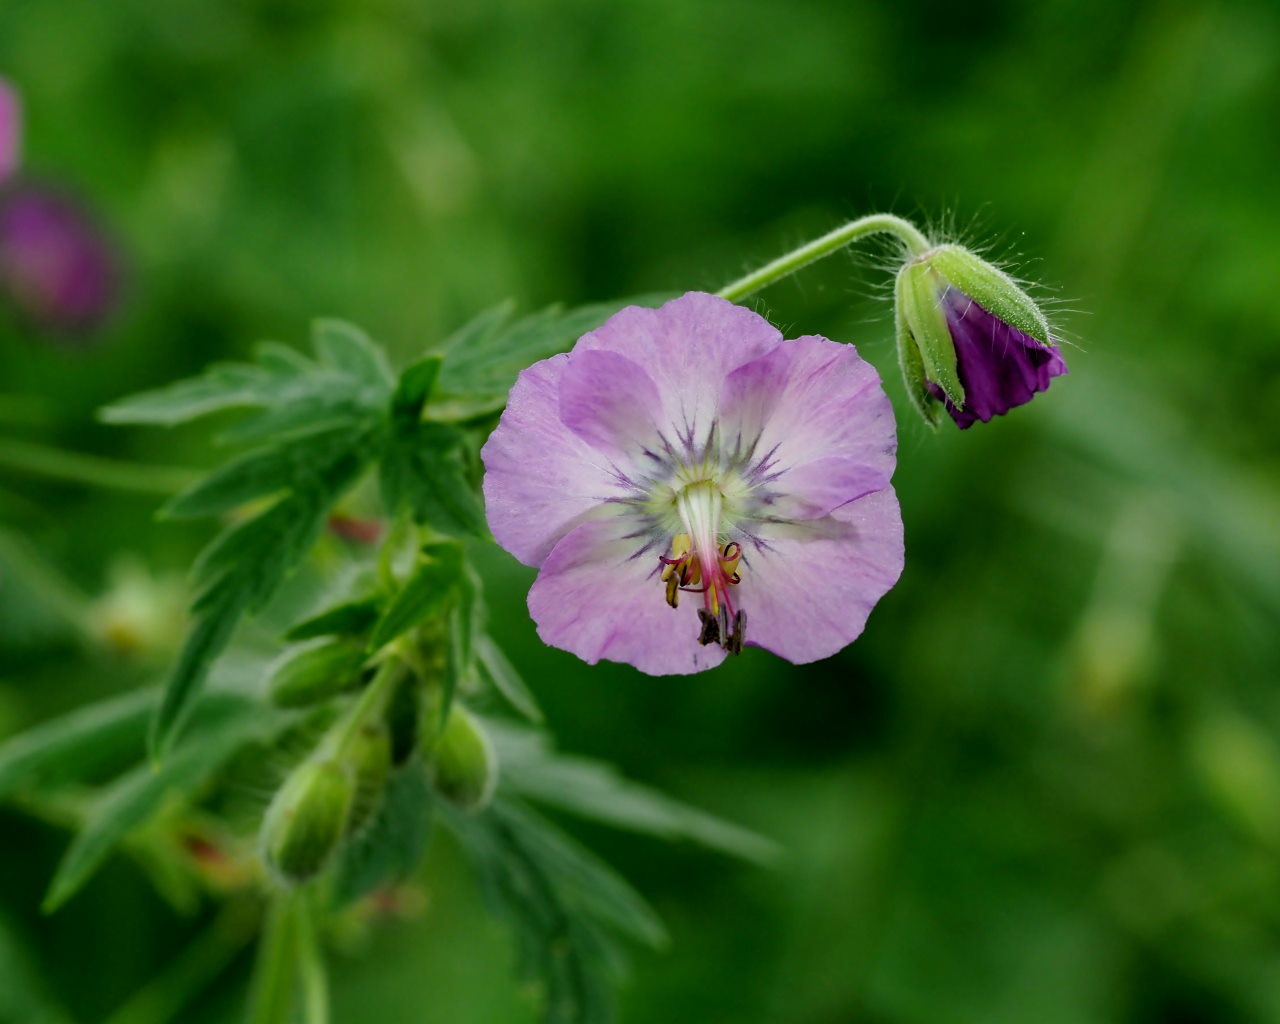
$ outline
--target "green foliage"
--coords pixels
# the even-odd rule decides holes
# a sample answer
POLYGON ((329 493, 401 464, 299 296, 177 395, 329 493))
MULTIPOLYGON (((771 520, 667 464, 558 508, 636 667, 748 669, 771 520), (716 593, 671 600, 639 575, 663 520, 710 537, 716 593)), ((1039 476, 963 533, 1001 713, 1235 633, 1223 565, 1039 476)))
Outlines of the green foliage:
POLYGON ((235 753, 251 742, 268 740, 289 722, 289 717, 267 712, 254 701, 220 694, 206 703, 199 729, 194 729, 159 767, 143 763, 110 784, 95 797, 84 824, 61 861, 43 902, 46 910, 53 911, 72 897, 124 838, 152 818, 170 796, 191 799, 235 753))
POLYGON ((772 841, 689 806, 665 794, 623 778, 614 766, 592 759, 555 752, 547 734, 525 728, 491 721, 486 723, 503 765, 502 786, 506 791, 609 826, 665 839, 690 841, 753 862, 767 864, 775 860, 779 851, 772 841))
POLYGON ((671 296, 650 294, 609 302, 582 306, 566 311, 560 306, 554 306, 513 321, 511 303, 501 304, 481 314, 456 331, 442 346, 446 358, 440 378, 440 389, 451 395, 467 396, 474 412, 499 410, 505 403, 506 395, 520 371, 537 361, 567 350, 580 336, 598 326, 619 309, 629 305, 657 305, 671 296))
POLYGON ((427 846, 436 802, 422 762, 414 760, 392 774, 384 793, 382 802, 372 822, 343 852, 334 873, 332 897, 335 906, 343 907, 386 885, 406 879, 417 869, 427 846))
POLYGON ((141 755, 147 721, 156 706, 158 694, 153 690, 141 690, 80 708, 0 743, 0 799, 32 786, 55 786, 62 783, 86 780, 103 768, 141 755))
POLYGON ((370 644, 371 649, 379 649, 422 622, 440 615, 455 597, 457 583, 462 571, 462 550, 456 543, 443 543, 424 546, 408 578, 382 614, 374 628, 370 644))
POLYGON ((475 817, 452 809, 441 814, 474 863, 485 895, 495 912, 507 920, 515 934, 520 975, 536 985, 544 1006, 543 1019, 549 1024, 603 1024, 613 1019, 613 987, 626 964, 621 938, 656 947, 666 940, 665 930, 651 908, 611 869, 517 800, 496 800, 485 813, 475 817))
POLYGON ((380 617, 380 599, 376 596, 344 602, 309 617, 291 627, 284 635, 284 640, 297 641, 329 636, 361 637, 368 633, 380 617))

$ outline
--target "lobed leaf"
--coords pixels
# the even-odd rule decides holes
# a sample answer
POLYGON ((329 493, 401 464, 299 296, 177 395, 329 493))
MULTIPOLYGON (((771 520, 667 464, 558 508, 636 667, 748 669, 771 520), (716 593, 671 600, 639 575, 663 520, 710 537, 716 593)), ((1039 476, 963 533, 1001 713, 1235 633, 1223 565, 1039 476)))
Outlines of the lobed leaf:
POLYGON ((130 693, 83 707, 10 738, 0 745, 0 799, 34 784, 43 785, 82 780, 128 756, 139 756, 143 751, 147 721, 154 709, 158 694, 153 688, 130 693))
POLYGON ((382 348, 375 344, 361 328, 340 320, 321 318, 313 322, 312 329, 312 344, 320 362, 382 392, 390 392, 395 380, 382 348))
POLYGON ((487 902, 515 929, 520 974, 539 985, 545 993, 543 1020, 568 1024, 603 1024, 613 1019, 613 985, 625 966, 620 937, 656 946, 665 941, 665 930, 654 912, 634 890, 608 866, 516 800, 499 799, 484 814, 473 817, 441 805, 441 816, 474 862, 487 902))
POLYGON ((374 629, 370 644, 370 650, 377 650, 434 615, 441 614, 455 596, 462 567, 462 550, 456 543, 441 543, 422 548, 421 556, 411 575, 383 613, 374 629))
POLYGON ((607 825, 668 840, 687 840, 761 865, 774 861, 779 853, 775 844, 763 837, 690 806, 660 792, 622 777, 611 764, 554 751, 546 734, 489 719, 485 722, 504 766, 502 785, 522 797, 607 825))
POLYGON ((487 528, 483 507, 468 476, 469 457, 465 435, 455 427, 433 422, 422 422, 396 434, 390 442, 380 465, 380 486, 383 503, 390 515, 407 508, 415 522, 429 526, 441 533, 460 536, 485 536, 487 528))
POLYGON ((143 763, 108 786, 98 798, 85 823, 60 862, 43 903, 46 912, 54 911, 76 893, 87 881, 121 840, 156 814, 168 797, 175 794, 187 797, 206 783, 245 743, 269 738, 292 720, 247 698, 221 695, 205 709, 204 727, 179 747, 159 766, 143 763))
POLYGON ((330 452, 330 460, 310 468, 283 498, 255 517, 227 528, 202 551, 193 570, 199 589, 192 607, 193 624, 166 685, 163 698, 152 725, 151 747, 154 754, 163 753, 202 684, 214 659, 225 649, 242 615, 260 609, 308 552, 322 530, 331 506, 362 472, 370 454, 365 435, 349 436, 347 446, 330 452))

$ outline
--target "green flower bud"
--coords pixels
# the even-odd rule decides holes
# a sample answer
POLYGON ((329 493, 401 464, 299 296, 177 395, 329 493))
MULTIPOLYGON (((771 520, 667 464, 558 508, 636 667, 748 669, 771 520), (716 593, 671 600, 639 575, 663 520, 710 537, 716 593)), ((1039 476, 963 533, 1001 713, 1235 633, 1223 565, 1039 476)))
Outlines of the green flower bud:
POLYGON ((275 667, 269 683, 269 695, 272 703, 279 707, 295 708, 312 705, 359 685, 365 654, 362 643, 351 639, 330 639, 317 644, 300 647, 287 653, 275 667))
POLYGON ((462 810, 479 811, 491 800, 498 779, 498 760, 491 741, 478 722, 464 707, 455 702, 443 729, 433 745, 430 772, 432 784, 439 793, 462 810))
POLYGON ((391 768, 392 758, 391 732, 383 721, 365 724, 355 736, 349 749, 348 762, 354 772, 355 796, 345 830, 349 835, 357 833, 370 822, 380 807, 391 768))
POLYGON ((277 877, 289 884, 302 883, 320 873, 328 864, 343 842, 356 793, 355 773, 350 766, 327 760, 308 759, 296 768, 277 792, 265 814, 261 834, 264 861, 277 877))

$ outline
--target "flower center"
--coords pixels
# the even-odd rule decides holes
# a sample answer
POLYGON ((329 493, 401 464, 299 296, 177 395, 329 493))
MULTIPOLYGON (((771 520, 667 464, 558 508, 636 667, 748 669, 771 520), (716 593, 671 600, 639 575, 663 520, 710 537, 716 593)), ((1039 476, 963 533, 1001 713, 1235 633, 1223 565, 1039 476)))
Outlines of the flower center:
POLYGON ((676 494, 676 510, 685 531, 673 535, 670 557, 658 556, 662 566, 661 579, 665 586, 667 603, 673 608, 678 607, 680 591, 703 594, 703 606, 698 612, 701 625, 698 641, 704 645, 718 643, 731 653, 740 653, 745 635, 746 615, 735 607, 729 590, 740 582, 742 546, 736 541, 720 541, 724 494, 712 480, 700 480, 685 486, 676 494))

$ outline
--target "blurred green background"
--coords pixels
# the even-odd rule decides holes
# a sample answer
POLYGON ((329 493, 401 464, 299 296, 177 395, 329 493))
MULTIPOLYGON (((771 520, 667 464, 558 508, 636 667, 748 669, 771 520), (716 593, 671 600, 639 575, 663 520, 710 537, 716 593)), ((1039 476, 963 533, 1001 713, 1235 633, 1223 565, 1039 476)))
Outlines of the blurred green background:
MULTIPOLYGON (((897 401, 908 567, 857 643, 829 662, 797 669, 757 651, 708 676, 652 679, 617 665, 590 669, 538 644, 522 604, 531 575, 495 548, 483 563, 499 636, 536 689, 564 748, 616 760, 632 775, 775 837, 788 852, 773 872, 696 851, 574 826, 656 904, 673 932, 668 952, 637 956, 622 1020, 898 1024, 1280 1021, 1280 255, 1280 12, 1272 2, 867 3, 845 0, 467 0, 259 0, 8 0, 0 10, 0 68, 26 99, 26 173, 69 185, 99 209, 131 264, 123 308, 104 334, 74 345, 0 316, 0 735, 155 677, 175 636, 182 573, 208 529, 152 521, 157 496, 58 483, 18 469, 15 439, 154 464, 211 465, 206 431, 107 430, 92 419, 101 403, 245 353, 262 337, 301 342, 317 313, 356 320, 406 362, 475 312, 509 295, 527 308, 656 290, 708 289, 851 216, 886 208, 930 222, 1015 263, 1056 309, 1072 374, 1005 421, 931 437, 897 401), (133 602, 156 613, 152 654, 106 655, 82 638, 133 602)), ((11 808, 0 812, 0 1023, 40 1020, 38 991, 78 1022, 100 1022, 172 958, 196 923, 175 918, 133 866, 120 860, 52 919, 37 908, 67 833, 11 808)), ((458 853, 442 842, 428 859, 426 913, 382 929, 335 967, 335 1021, 477 1023, 533 1020, 512 976, 505 932, 486 915, 458 853)), ((835 259, 767 292, 756 305, 783 328, 856 343, 900 400, 882 255, 835 259)), ((184 1021, 234 1021, 248 963, 243 956, 184 1021)))

